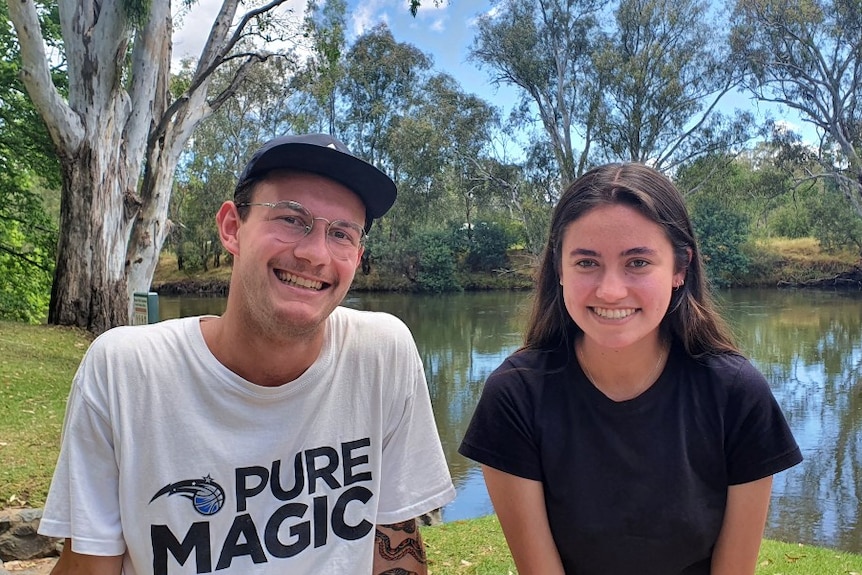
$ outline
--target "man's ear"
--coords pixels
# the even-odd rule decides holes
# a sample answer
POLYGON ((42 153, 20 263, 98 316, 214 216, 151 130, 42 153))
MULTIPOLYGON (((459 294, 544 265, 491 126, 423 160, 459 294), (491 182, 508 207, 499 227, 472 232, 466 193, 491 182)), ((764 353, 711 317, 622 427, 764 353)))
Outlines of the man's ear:
POLYGON ((235 203, 232 201, 226 201, 222 205, 217 213, 216 218, 220 239, 222 244, 226 250, 234 256, 239 256, 239 245, 238 232, 242 222, 239 216, 235 203))

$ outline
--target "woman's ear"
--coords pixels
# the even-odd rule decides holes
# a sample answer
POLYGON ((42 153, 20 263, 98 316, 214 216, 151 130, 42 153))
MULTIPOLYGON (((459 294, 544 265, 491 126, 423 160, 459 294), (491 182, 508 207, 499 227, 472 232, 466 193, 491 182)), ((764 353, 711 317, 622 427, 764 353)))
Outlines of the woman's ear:
POLYGON ((239 256, 239 242, 238 233, 242 222, 238 213, 238 209, 233 201, 227 201, 223 203, 216 216, 217 225, 221 242, 225 249, 234 256, 239 256))

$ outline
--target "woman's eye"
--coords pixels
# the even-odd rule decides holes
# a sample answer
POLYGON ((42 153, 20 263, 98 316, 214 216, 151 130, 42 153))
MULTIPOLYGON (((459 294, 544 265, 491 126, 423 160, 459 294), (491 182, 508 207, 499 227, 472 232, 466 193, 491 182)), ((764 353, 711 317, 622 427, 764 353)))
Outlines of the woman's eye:
POLYGON ((637 268, 641 268, 645 267, 649 265, 649 262, 645 260, 634 260, 629 264, 633 267, 637 268))
POLYGON ((594 261, 590 260, 580 260, 582 261, 578 261, 574 264, 578 267, 587 268, 595 267, 598 264, 594 261))

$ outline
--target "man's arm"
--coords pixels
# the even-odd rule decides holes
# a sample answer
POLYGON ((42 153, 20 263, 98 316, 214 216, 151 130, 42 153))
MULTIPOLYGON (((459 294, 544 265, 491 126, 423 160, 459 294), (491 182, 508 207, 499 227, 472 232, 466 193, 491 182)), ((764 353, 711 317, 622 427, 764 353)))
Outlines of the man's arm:
POLYGON ((67 538, 58 561, 52 570, 50 575, 121 575, 123 563, 123 556, 97 556, 80 554, 72 551, 72 540, 67 538))
POLYGON ((373 567, 373 575, 427 575, 427 562, 423 543, 415 519, 389 525, 377 525, 375 536, 375 551, 373 567))

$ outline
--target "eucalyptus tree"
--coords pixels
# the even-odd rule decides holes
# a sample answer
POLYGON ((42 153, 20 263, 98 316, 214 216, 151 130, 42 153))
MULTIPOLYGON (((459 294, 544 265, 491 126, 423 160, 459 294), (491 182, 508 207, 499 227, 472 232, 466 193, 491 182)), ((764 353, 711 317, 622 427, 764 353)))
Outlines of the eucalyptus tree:
POLYGON ((535 109, 552 146, 558 166, 565 181, 572 181, 584 170, 588 156, 598 91, 593 89, 595 76, 589 57, 598 33, 597 13, 603 3, 597 0, 511 0, 495 5, 498 9, 478 18, 476 36, 470 52, 471 58, 490 70, 492 83, 512 85, 520 89, 522 110, 535 109), (584 148, 578 156, 573 147, 578 136, 584 141, 584 148), (580 134, 575 133, 579 126, 584 131, 580 134))
POLYGON ((236 49, 246 37, 257 36, 272 42, 282 37, 284 28, 272 11, 287 0, 275 0, 253 6, 245 13, 238 12, 240 0, 224 0, 203 47, 191 82, 179 98, 169 96, 172 18, 170 0, 93 2, 88 0, 69 0, 58 3, 69 89, 67 98, 55 85, 50 74, 52 59, 46 55, 44 37, 39 24, 39 8, 33 0, 7 0, 10 17, 21 45, 22 79, 33 102, 45 122, 60 158, 63 176, 60 233, 48 319, 49 323, 75 325, 98 332, 127 321, 134 291, 147 291, 167 232, 166 220, 174 172, 181 153, 197 124, 227 101, 253 66, 273 55, 266 50, 240 51, 236 49), (242 63, 231 83, 221 92, 210 91, 212 73, 226 62, 235 60, 242 63))
MULTIPOLYGON (((291 104, 294 93, 291 83, 283 81, 296 73, 288 59, 270 59, 250 71, 247 82, 239 87, 231 99, 201 122, 185 151, 176 175, 176 183, 170 210, 171 231, 170 240, 177 255, 177 265, 191 269, 207 269, 211 262, 217 266, 222 252, 214 217, 221 203, 232 198, 235 184, 240 172, 252 153, 264 142, 283 133, 296 132, 295 125, 297 121, 291 104)), ((240 63, 233 61, 214 73, 213 88, 222 91, 232 80, 240 63)), ((194 71, 187 65, 186 70, 175 76, 175 82, 181 85, 194 71)))
POLYGON ((706 153, 740 147, 748 138, 748 127, 752 122, 751 114, 739 113, 734 120, 716 112, 718 104, 727 93, 739 86, 741 79, 727 64, 727 44, 721 34, 722 27, 707 0, 620 0, 612 20, 605 25, 605 35, 593 54, 601 103, 595 131, 596 157, 599 161, 627 161, 648 162, 660 169, 668 169, 706 153))
POLYGON ((439 143, 438 152, 443 169, 438 178, 446 191, 446 198, 460 206, 461 210, 457 217, 471 231, 478 207, 493 205, 495 187, 486 185, 486 181, 477 169, 477 162, 489 156, 493 131, 499 126, 499 111, 475 94, 466 94, 449 74, 437 74, 426 83, 424 101, 420 111, 421 116, 430 120, 439 143))
POLYGON ((819 136, 819 171, 808 176, 832 180, 852 205, 857 215, 862 216, 862 0, 737 0, 734 14, 733 46, 737 64, 747 73, 746 85, 759 100, 778 104, 798 112, 802 120, 814 126, 819 136))
POLYGON ((346 70, 341 92, 345 108, 340 127, 340 131, 352 145, 354 152, 396 177, 397 173, 392 173, 390 151, 388 139, 395 123, 402 117, 409 115, 415 107, 419 90, 432 67, 432 59, 412 44, 397 42, 385 24, 379 24, 356 39, 346 55, 346 70))
POLYGON ((296 99, 307 120, 307 132, 327 132, 331 135, 336 135, 338 91, 339 86, 345 74, 344 62, 347 45, 345 36, 347 7, 345 0, 326 0, 322 5, 315 0, 309 0, 304 26, 304 35, 309 38, 312 50, 301 72, 296 75, 294 84, 305 92, 296 99))

